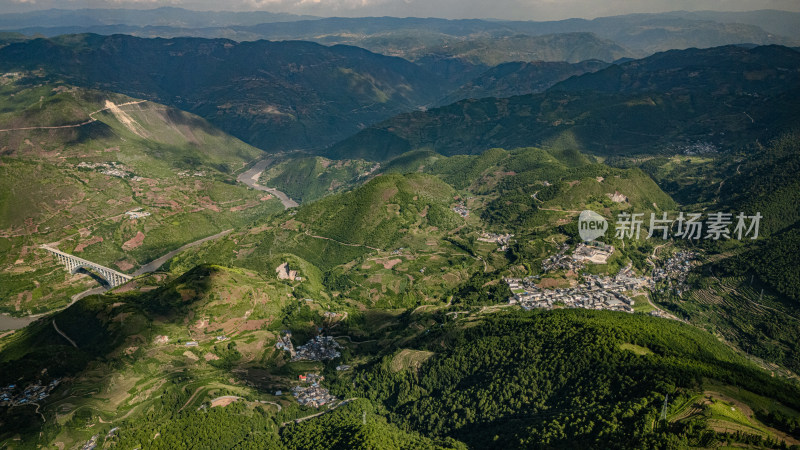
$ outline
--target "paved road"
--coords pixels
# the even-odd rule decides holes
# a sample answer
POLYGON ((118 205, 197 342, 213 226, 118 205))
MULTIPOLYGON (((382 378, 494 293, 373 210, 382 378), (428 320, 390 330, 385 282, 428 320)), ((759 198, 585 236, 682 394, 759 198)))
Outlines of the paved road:
POLYGON ((333 411, 339 407, 344 405, 354 400, 358 399, 357 397, 355 398, 351 398, 344 400, 336 405, 330 408, 314 414, 282 423, 281 426, 283 427, 292 423, 298 424, 302 422, 322 415, 333 411))
MULTIPOLYGON (((157 270, 165 263, 176 255, 190 248, 226 235, 233 230, 226 230, 217 234, 203 238, 187 244, 160 257, 142 266, 131 275, 135 277, 144 274, 153 272, 157 270)), ((100 286, 76 294, 71 297, 71 301, 67 308, 84 297, 101 294, 110 289, 108 287, 100 286)))
POLYGON ((250 169, 237 177, 237 181, 245 184, 254 189, 270 193, 276 196, 282 203, 286 209, 296 207, 299 205, 284 193, 276 189, 263 186, 257 183, 258 180, 261 174, 272 161, 272 159, 265 159, 258 162, 250 169))
POLYGON ((105 286, 99 286, 101 287, 96 287, 79 293, 72 296, 70 304, 67 306, 70 306, 77 301, 85 297, 92 295, 98 295, 103 293, 110 289, 105 286))
POLYGON ((148 273, 154 272, 170 259, 179 253, 208 241, 216 239, 226 235, 233 230, 229 229, 214 235, 189 243, 158 258, 142 266, 136 271, 133 273, 133 277, 148 273))

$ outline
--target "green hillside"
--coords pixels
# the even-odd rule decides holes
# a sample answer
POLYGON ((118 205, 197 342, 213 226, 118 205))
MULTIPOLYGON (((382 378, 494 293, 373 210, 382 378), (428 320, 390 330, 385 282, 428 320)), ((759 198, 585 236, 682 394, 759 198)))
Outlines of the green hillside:
POLYGON ((261 175, 260 183, 278 189, 300 202, 312 201, 327 195, 353 187, 358 181, 363 181, 379 167, 372 163, 362 160, 333 161, 323 157, 308 156, 286 160, 271 167, 261 175))
POLYGON ((458 224, 457 217, 449 208, 455 192, 450 186, 434 177, 416 174, 403 176, 390 174, 375 178, 364 186, 353 191, 337 196, 327 197, 300 210, 295 219, 306 224, 311 233, 320 233, 325 236, 350 243, 368 245, 381 248, 387 248, 395 242, 404 234, 416 229, 424 230, 428 227, 435 227, 444 230, 453 228, 458 224))
POLYGON ((40 312, 66 303, 69 297, 95 283, 84 275, 71 276, 38 246, 53 242, 62 250, 129 274, 141 265, 183 245, 282 210, 278 200, 235 184, 235 172, 264 153, 219 131, 203 119, 172 108, 101 91, 86 90, 68 85, 32 83, 23 79, 6 79, 0 121, 0 202, 0 262, 10 268, 0 273, 0 310, 14 314, 40 312), (135 219, 125 214, 132 210, 144 215, 135 219))
POLYGON ((570 77, 599 70, 606 67, 610 64, 596 59, 572 63, 557 61, 510 62, 497 65, 481 74, 451 93, 438 104, 446 105, 466 98, 507 97, 543 92, 553 85, 570 77))
POLYGON ((727 212, 736 215, 741 212, 747 215, 761 214, 758 239, 749 239, 702 243, 685 247, 702 255, 690 278, 689 288, 682 296, 669 289, 657 289, 653 298, 661 305, 678 315, 734 343, 751 354, 795 371, 800 369, 794 339, 800 328, 799 287, 796 267, 798 230, 797 197, 798 137, 789 132, 768 144, 726 153, 705 152, 698 155, 696 148, 684 155, 671 157, 627 158, 610 158, 606 161, 618 167, 638 166, 652 176, 658 184, 688 208, 727 212))
MULTIPOLYGON (((382 404, 394 420, 415 431, 432 436, 457 438, 472 448, 525 448, 536 447, 565 448, 574 446, 627 448, 661 446, 708 446, 720 441, 736 442, 734 435, 715 434, 712 427, 700 420, 671 423, 660 422, 658 416, 666 395, 670 395, 669 411, 681 411, 681 398, 706 388, 710 380, 765 395, 797 411, 797 386, 772 378, 704 332, 682 324, 641 316, 627 316, 616 313, 581 311, 476 314, 431 330, 410 343, 411 347, 435 352, 420 367, 418 373, 392 371, 390 365, 394 349, 356 373, 339 375, 337 389, 352 395, 364 396, 382 404), (645 348, 644 355, 625 348, 645 348)), ((768 445, 773 436, 760 442, 768 445)))
POLYGON ((403 114, 368 128, 332 147, 328 153, 335 158, 362 158, 382 161, 411 150, 428 149, 445 155, 476 154, 493 147, 513 148, 543 144, 565 133, 573 134, 582 151, 600 155, 631 154, 674 154, 696 145, 727 151, 770 140, 793 126, 797 119, 797 69, 800 65, 800 53, 788 48, 773 46, 749 48, 729 46, 702 50, 671 51, 610 67, 561 82, 544 93, 497 99, 465 100, 439 108, 403 114))
POLYGON ((66 80, 72 84, 117 92, 166 104, 201 116, 226 132, 267 151, 322 148, 357 131, 360 127, 431 102, 443 93, 438 77, 405 60, 371 53, 360 48, 343 46, 326 47, 315 43, 298 41, 269 42, 265 41, 238 42, 222 39, 179 38, 168 40, 146 39, 123 35, 104 36, 83 34, 13 43, 0 49, 0 68, 6 72, 41 69, 52 80, 66 80))
MULTIPOLYGON (((0 75, 0 312, 31 318, 29 327, 0 332, 0 448, 267 448, 271 449, 698 448, 786 449, 800 446, 800 381, 798 281, 800 139, 790 131, 796 120, 800 53, 785 47, 734 46, 666 52, 589 72, 605 63, 563 64, 526 63, 497 67, 466 89, 532 89, 583 70, 537 94, 464 101, 368 123, 433 102, 461 68, 465 73, 528 42, 547 42, 566 51, 586 36, 520 36, 510 22, 496 25, 502 36, 472 35, 485 23, 378 18, 360 22, 370 40, 378 23, 462 26, 415 37, 419 51, 440 73, 350 47, 291 42, 161 39, 89 35, 24 40, 12 35, 0 50, 0 66, 25 68, 0 75), (97 287, 97 273, 68 273, 42 243, 135 276, 115 289, 73 301, 73 295, 97 287), (713 239, 708 221, 714 212, 762 214, 759 239, 713 239), (656 216, 702 212, 705 237, 653 234, 656 216), (268 155, 219 129, 214 122, 279 149, 320 148, 349 133, 364 130, 330 148, 326 156, 291 150, 268 155), (578 229, 585 209, 608 220, 607 232, 587 244, 578 229), (622 213, 641 213, 643 227, 635 238, 613 232, 622 213), (105 89, 185 106, 205 117, 105 89), (138 275, 148 262, 166 254, 158 270, 138 275), (442 51, 432 57, 424 48, 439 39, 442 51), (301 205, 279 203, 284 194, 302 201, 301 205)), ((316 25, 332 30, 351 19, 331 19, 316 25)), ((389 47, 407 28, 383 37, 389 47)))
POLYGON ((0 385, 61 382, 39 406, 0 407, 0 440, 11 449, 50 445, 79 446, 93 438, 104 445, 170 448, 189 442, 199 446, 242 443, 248 448, 337 448, 360 446, 375 448, 528 448, 532 445, 567 447, 577 442, 590 447, 617 443, 620 448, 635 446, 711 446, 730 441, 777 448, 787 435, 774 428, 800 417, 796 383, 773 377, 707 333, 685 324, 645 316, 610 312, 573 310, 528 312, 471 310, 451 318, 442 310, 365 314, 356 312, 332 325, 322 314, 341 301, 325 306, 303 301, 290 282, 272 279, 251 271, 201 265, 172 280, 142 279, 128 292, 88 298, 9 337, 0 338, 0 367, 25 369, 0 371, 0 385), (293 361, 272 346, 285 328, 292 329, 295 346, 305 342, 317 325, 340 336, 360 336, 356 339, 339 339, 343 354, 331 362, 293 361), (294 420, 326 411, 300 406, 285 393, 298 383, 297 374, 324 373, 324 383, 342 402, 321 415, 295 424, 294 420), (753 410, 724 416, 715 402, 692 414, 691 401, 699 395, 720 396, 720 391, 753 410), (751 433, 726 433, 723 428, 746 423, 751 433), (666 394, 669 398, 667 423, 658 419, 666 394), (351 371, 334 371, 336 364, 355 365, 351 371), (380 338, 380 347, 363 345, 380 338), (721 423, 702 417, 705 410, 721 423))

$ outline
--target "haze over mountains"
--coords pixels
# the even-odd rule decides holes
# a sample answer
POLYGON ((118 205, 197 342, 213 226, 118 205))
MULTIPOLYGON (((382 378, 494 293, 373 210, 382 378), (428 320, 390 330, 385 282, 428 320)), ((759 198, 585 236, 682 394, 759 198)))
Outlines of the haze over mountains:
POLYGON ((600 59, 609 63, 620 57, 642 57, 658 51, 696 47, 700 48, 743 43, 758 44, 800 45, 800 13, 768 10, 736 13, 702 12, 682 12, 604 17, 591 20, 577 19, 543 22, 525 21, 455 20, 428 18, 367 17, 363 18, 316 18, 266 13, 225 13, 217 15, 174 8, 161 8, 154 10, 82 10, 72 11, 52 10, 0 15, 0 29, 50 36, 88 32, 107 35, 121 33, 143 37, 186 37, 225 38, 239 41, 264 39, 275 40, 308 40, 328 45, 337 44, 355 45, 372 51, 415 61, 433 55, 467 59, 491 66, 502 62, 537 60, 578 62, 584 59, 600 59), (534 37, 587 32, 592 39, 573 47, 581 53, 547 50, 553 45, 534 37))
MULTIPOLYGON (((121 35, 103 36, 89 34, 17 41, 12 38, 0 50, 0 69, 7 71, 44 71, 47 78, 96 89, 106 89, 167 104, 198 114, 227 132, 270 152, 299 149, 321 151, 336 144, 329 154, 344 158, 382 159, 424 146, 446 154, 479 152, 494 146, 539 144, 571 129, 588 151, 606 153, 653 151, 668 145, 689 145, 700 141, 722 146, 769 137, 798 118, 797 105, 792 101, 798 75, 798 52, 781 46, 744 47, 737 46, 669 51, 608 67, 602 62, 503 65, 481 73, 481 62, 470 61, 466 53, 459 58, 431 56, 418 64, 349 46, 327 46, 301 41, 270 41, 240 42, 195 38, 145 39, 121 35), (469 97, 490 97, 477 102, 467 101, 437 110, 408 112, 469 97), (498 100, 494 97, 544 92, 548 93, 498 100), (380 125, 372 125, 400 113, 406 113, 380 125)), ((581 49, 584 38, 563 43, 568 49, 581 49)))
POLYGON ((772 11, 746 13, 682 12, 543 22, 376 17, 324 18, 266 13, 197 13, 171 7, 152 10, 54 10, 0 16, 0 308, 31 325, 8 332, 0 314, 0 448, 160 448, 315 449, 744 448, 786 450, 800 448, 800 210, 800 87, 799 14, 772 11), (606 221, 605 233, 585 241, 581 218, 588 209, 606 221), (132 277, 110 287, 105 267, 132 277), (681 232, 699 217, 699 234, 681 232))
POLYGON ((127 36, 73 35, 48 40, 40 39, 11 44, 0 49, 0 67, 7 71, 44 69, 46 73, 78 85, 115 91, 168 104, 201 115, 229 133, 265 150, 321 148, 344 138, 370 123, 428 103, 442 95, 442 88, 434 75, 407 60, 375 54, 355 47, 340 46, 328 47, 309 42, 242 42, 188 38, 164 39, 144 39, 127 36))
POLYGON ((429 111, 408 113, 371 127, 333 147, 329 154, 339 157, 364 157, 379 160, 417 148, 428 148, 443 154, 478 153, 490 147, 512 147, 534 143, 543 144, 565 133, 571 133, 583 150, 599 154, 676 152, 680 147, 702 142, 728 149, 758 139, 767 140, 796 122, 800 116, 800 110, 796 102, 800 72, 800 53, 785 47, 769 46, 752 48, 729 46, 703 50, 693 49, 660 53, 647 58, 612 66, 560 82, 544 93, 500 99, 466 100, 429 111))

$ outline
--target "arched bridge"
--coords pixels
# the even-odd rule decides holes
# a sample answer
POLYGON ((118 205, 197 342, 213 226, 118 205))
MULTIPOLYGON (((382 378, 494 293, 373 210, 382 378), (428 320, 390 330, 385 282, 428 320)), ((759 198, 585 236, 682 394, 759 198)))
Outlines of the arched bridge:
POLYGON ((73 274, 82 268, 90 269, 105 279, 112 288, 123 284, 132 279, 132 277, 95 263, 57 250, 46 245, 41 245, 40 248, 48 251, 55 255, 59 261, 65 265, 68 271, 73 274))

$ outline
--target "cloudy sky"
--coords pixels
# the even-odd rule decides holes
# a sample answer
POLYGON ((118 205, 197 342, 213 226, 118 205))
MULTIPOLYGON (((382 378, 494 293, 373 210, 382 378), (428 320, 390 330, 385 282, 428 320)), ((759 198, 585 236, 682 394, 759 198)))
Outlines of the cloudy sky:
POLYGON ((791 11, 800 11, 800 1, 796 0, 228 0, 224 1, 214 0, 0 0, 0 12, 15 12, 53 8, 75 9, 86 8, 152 8, 162 6, 175 6, 198 10, 233 10, 237 11, 258 10, 327 16, 404 16, 459 18, 489 18, 535 20, 551 20, 575 17, 588 18, 629 13, 695 10, 746 11, 760 9, 777 9, 791 11))

